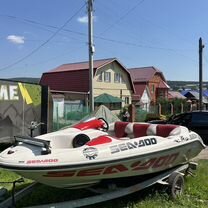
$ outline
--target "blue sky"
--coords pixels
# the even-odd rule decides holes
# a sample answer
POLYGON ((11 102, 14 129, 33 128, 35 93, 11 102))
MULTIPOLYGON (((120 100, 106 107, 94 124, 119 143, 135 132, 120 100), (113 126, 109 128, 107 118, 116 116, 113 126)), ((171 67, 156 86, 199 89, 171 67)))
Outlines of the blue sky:
MULTIPOLYGON (((208 60, 208 48, 207 44, 208 34, 208 27, 207 23, 208 17, 208 0, 202 0, 194 1, 186 0, 94 0, 94 38, 95 50, 94 59, 100 59, 116 57, 126 68, 138 67, 153 66, 161 70, 164 74, 167 80, 198 81, 198 41, 201 36, 205 47, 203 51, 203 80, 207 82, 208 78, 207 66, 208 60)), ((42 73, 46 72, 62 64, 68 63, 79 62, 88 60, 88 26, 86 21, 87 11, 85 0, 37 0, 33 1, 23 0, 1 0, 0 15, 0 78, 23 77, 41 77, 42 73)))

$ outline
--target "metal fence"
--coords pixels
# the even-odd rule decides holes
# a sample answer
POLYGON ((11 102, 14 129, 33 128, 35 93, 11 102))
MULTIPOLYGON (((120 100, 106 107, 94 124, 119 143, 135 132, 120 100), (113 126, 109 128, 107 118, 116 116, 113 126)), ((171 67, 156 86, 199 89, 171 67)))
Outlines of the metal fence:
POLYGON ((82 105, 68 104, 64 104, 64 107, 57 105, 54 107, 53 116, 53 131, 59 130, 61 128, 72 125, 72 124, 76 123, 88 115, 89 115, 89 107, 86 107, 82 105))
POLYGON ((148 111, 143 109, 142 108, 137 106, 136 109, 136 113, 135 120, 139 122, 142 122, 154 119, 160 119, 160 118, 162 115, 169 116, 173 114, 176 114, 184 112, 191 111, 192 109, 190 105, 191 104, 175 103, 158 103, 160 104, 150 105, 150 106, 148 111))
MULTIPOLYGON (((74 124, 81 120, 91 114, 90 113, 89 107, 84 106, 84 104, 80 102, 69 103, 65 102, 61 102, 59 103, 54 103, 53 114, 53 131, 55 131, 66 126, 69 126, 74 124)), ((160 119, 161 115, 170 116, 170 115, 185 112, 190 111, 190 105, 186 104, 185 105, 180 103, 158 103, 160 104, 150 105, 148 111, 143 109, 143 108, 136 106, 136 110, 135 121, 140 122, 148 121, 149 120, 160 119)))

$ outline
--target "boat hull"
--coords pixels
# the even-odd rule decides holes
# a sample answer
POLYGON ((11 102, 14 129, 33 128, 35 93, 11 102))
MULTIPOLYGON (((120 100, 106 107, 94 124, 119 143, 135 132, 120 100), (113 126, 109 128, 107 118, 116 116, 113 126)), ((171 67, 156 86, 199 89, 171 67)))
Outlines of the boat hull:
POLYGON ((76 188, 84 186, 89 186, 100 182, 101 180, 108 179, 128 177, 145 175, 163 171, 164 170, 177 166, 177 165, 186 163, 192 158, 198 155, 199 151, 203 149, 202 144, 198 141, 188 143, 174 147, 165 149, 162 151, 157 151, 149 153, 143 154, 138 154, 138 155, 126 158, 121 158, 116 160, 112 160, 100 162, 89 163, 87 167, 82 164, 78 165, 75 167, 66 166, 46 167, 23 168, 7 167, 7 168, 11 169, 24 177, 29 178, 44 184, 56 187, 63 188, 76 188))

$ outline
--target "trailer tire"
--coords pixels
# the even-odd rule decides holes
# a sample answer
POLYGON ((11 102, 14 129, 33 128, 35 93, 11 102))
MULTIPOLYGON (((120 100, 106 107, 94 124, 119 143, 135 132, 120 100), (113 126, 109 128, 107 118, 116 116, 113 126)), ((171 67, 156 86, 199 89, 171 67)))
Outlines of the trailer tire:
POLYGON ((172 199, 176 199, 178 196, 182 195, 182 194, 184 190, 184 178, 181 174, 177 172, 173 172, 169 177, 168 179, 169 187, 169 192, 170 196, 172 199))

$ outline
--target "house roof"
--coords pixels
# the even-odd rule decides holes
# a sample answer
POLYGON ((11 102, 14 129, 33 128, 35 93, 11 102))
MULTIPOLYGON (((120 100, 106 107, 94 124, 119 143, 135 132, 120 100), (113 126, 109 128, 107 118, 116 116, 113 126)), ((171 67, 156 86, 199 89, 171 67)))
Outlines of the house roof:
POLYGON ((183 95, 187 94, 189 92, 193 90, 182 90, 181 93, 183 95))
POLYGON ((105 93, 104 93, 100 95, 95 98, 94 102, 97 103, 121 103, 122 101, 123 100, 117 97, 115 97, 109 94, 105 93))
POLYGON ((158 69, 152 66, 148 66, 150 67, 133 68, 128 69, 129 73, 130 72, 133 82, 147 82, 152 79, 155 74, 157 73, 161 74, 163 80, 166 81, 164 76, 162 72, 158 69))
MULTIPOLYGON (((185 93, 184 96, 191 99, 191 98, 194 99, 199 100, 199 92, 195 91, 189 91, 185 93)), ((208 103, 208 102, 205 96, 202 97, 202 102, 204 103, 208 103)))
MULTIPOLYGON (((181 94, 184 95, 188 93, 189 92, 194 93, 195 92, 199 93, 200 92, 196 91, 189 89, 191 90, 185 90, 181 91, 181 94)), ((203 96, 208 97, 208 90, 203 90, 203 93, 202 91, 203 96)))
POLYGON ((132 100, 137 101, 141 99, 143 95, 145 90, 146 90, 147 94, 150 95, 149 88, 145 85, 147 84, 141 84, 143 83, 135 85, 135 88, 136 94, 135 94, 132 96, 132 100))
POLYGON ((199 98, 199 92, 195 91, 186 91, 183 95, 186 97, 192 97, 198 100, 199 98))
POLYGON ((139 85, 135 85, 136 95, 139 95, 140 99, 141 98, 143 94, 145 89, 146 89, 146 85, 145 84, 141 84, 139 85))
POLYGON ((185 99, 187 98, 180 93, 181 92, 175 91, 169 91, 168 94, 168 99, 178 98, 179 99, 185 99))
POLYGON ((207 97, 208 97, 208 90, 204 90, 203 93, 204 96, 207 97))
POLYGON ((169 85, 162 80, 161 80, 159 84, 158 88, 163 89, 169 89, 170 88, 169 85))
MULTIPOLYGON (((70 71, 87 70, 89 69, 89 62, 87 61, 83 62, 70 63, 64 64, 59 66, 54 69, 53 69, 48 72, 45 73, 49 73, 60 72, 70 71)), ((95 69, 99 68, 116 60, 118 59, 114 58, 110 58, 108 59, 94 60, 93 63, 93 68, 95 69)))

